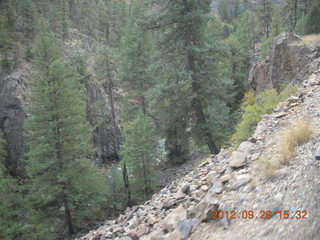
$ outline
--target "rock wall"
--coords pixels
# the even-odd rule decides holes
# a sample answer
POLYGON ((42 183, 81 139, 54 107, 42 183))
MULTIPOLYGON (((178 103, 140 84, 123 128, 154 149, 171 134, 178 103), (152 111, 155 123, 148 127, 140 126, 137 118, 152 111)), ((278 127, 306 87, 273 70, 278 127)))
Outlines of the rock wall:
POLYGON ((318 69, 320 65, 320 46, 308 46, 301 44, 301 40, 298 36, 291 33, 283 33, 274 39, 271 44, 270 57, 264 61, 253 60, 256 61, 250 71, 248 81, 251 87, 258 92, 260 92, 267 88, 279 88, 282 84, 289 83, 293 83, 295 84, 300 83, 318 69))
POLYGON ((27 88, 27 84, 31 70, 30 65, 25 63, 20 65, 19 69, 11 73, 7 72, 0 68, 0 128, 4 131, 4 136, 7 141, 8 159, 10 167, 10 174, 15 175, 24 176, 23 158, 26 148, 23 126, 26 115, 24 110, 25 94, 27 88))

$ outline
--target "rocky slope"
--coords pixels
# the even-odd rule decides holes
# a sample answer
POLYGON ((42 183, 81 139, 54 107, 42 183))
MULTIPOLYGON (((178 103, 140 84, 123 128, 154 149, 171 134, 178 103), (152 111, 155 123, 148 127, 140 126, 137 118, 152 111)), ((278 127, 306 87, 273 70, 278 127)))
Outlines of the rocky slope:
POLYGON ((320 178, 319 174, 320 162, 315 160, 316 149, 320 146, 320 67, 303 82, 297 94, 279 105, 273 114, 263 116, 252 138, 242 143, 236 151, 223 150, 216 156, 209 158, 198 167, 184 177, 174 181, 159 192, 153 195, 152 199, 141 205, 128 208, 125 213, 115 220, 107 221, 99 228, 90 232, 80 239, 85 240, 113 239, 118 240, 171 240, 190 239, 194 240, 219 239, 319 239, 320 233, 320 178), (298 148, 296 156, 291 160, 290 164, 282 165, 273 172, 271 177, 265 178, 265 171, 261 166, 261 159, 275 152, 277 147, 275 140, 279 131, 285 128, 289 122, 298 118, 307 118, 315 132, 312 140, 298 148), (214 210, 229 211, 236 211, 236 219, 211 219, 214 210), (255 214, 254 219, 244 219, 241 211, 248 211, 253 210, 255 214), (271 211, 274 216, 270 219, 260 219, 262 211, 271 211), (300 219, 292 218, 297 211, 306 211, 306 219, 300 219), (280 219, 280 211, 290 211, 290 219, 280 219))

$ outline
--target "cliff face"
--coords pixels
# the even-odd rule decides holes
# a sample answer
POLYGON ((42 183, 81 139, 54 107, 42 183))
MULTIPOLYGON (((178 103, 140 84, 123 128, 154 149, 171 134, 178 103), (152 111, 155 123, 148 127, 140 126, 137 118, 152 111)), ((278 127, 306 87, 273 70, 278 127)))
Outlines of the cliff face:
POLYGON ((27 87, 27 84, 31 70, 29 64, 22 63, 18 69, 12 73, 8 73, 1 69, 0 70, 0 126, 4 133, 7 143, 9 159, 11 168, 10 171, 12 175, 16 175, 23 176, 23 156, 26 149, 25 140, 23 132, 23 127, 24 121, 26 117, 23 104, 25 101, 25 95, 27 87))
POLYGON ((320 46, 317 47, 313 46, 308 46, 301 44, 301 39, 296 35, 289 33, 284 33, 273 39, 271 46, 270 57, 264 61, 257 61, 251 69, 248 80, 249 84, 258 92, 260 92, 267 88, 279 88, 281 84, 290 83, 300 83, 318 69, 320 65, 320 46))
MULTIPOLYGON (((96 80, 92 66, 94 63, 93 59, 97 51, 97 45, 93 40, 75 30, 70 32, 72 41, 66 42, 64 47, 65 49, 65 57, 71 59, 75 56, 86 56, 85 61, 86 70, 89 73, 88 80, 85 86, 87 95, 87 119, 94 128, 93 143, 97 151, 95 159, 96 165, 100 165, 111 160, 117 159, 119 150, 115 144, 115 137, 120 138, 118 125, 116 129, 110 124, 111 112, 110 98, 107 90, 102 83, 96 80)), ((23 125, 27 115, 25 111, 27 104, 28 82, 30 81, 32 69, 31 64, 24 59, 25 55, 25 51, 21 51, 21 56, 19 56, 18 61, 14 69, 9 72, 0 68, 0 126, 3 131, 8 144, 8 150, 10 165, 14 166, 11 170, 13 175, 23 176, 24 163, 23 158, 26 151, 26 139, 24 135, 23 125)), ((116 121, 119 126, 119 116, 122 108, 115 102, 116 121)))

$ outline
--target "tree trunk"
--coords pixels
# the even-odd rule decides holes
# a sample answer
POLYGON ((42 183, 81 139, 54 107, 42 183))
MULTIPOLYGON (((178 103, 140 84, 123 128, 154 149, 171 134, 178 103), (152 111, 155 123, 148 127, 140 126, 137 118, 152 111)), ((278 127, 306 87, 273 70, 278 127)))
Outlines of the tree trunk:
POLYGON ((65 212, 66 224, 67 222, 69 236, 72 236, 75 232, 73 224, 70 210, 65 197, 64 197, 63 201, 65 212))
POLYGON ((149 187, 147 183, 147 177, 146 168, 145 159, 144 156, 142 160, 143 170, 144 183, 145 187, 144 185, 145 193, 145 197, 147 198, 149 194, 149 187))
POLYGON ((130 207, 131 207, 132 203, 131 202, 131 192, 129 186, 128 172, 127 171, 126 163, 123 163, 122 169, 124 185, 126 198, 127 198, 127 202, 126 205, 130 207))
POLYGON ((297 21, 297 12, 298 4, 298 0, 293 0, 294 2, 294 17, 293 28, 295 28, 297 21))

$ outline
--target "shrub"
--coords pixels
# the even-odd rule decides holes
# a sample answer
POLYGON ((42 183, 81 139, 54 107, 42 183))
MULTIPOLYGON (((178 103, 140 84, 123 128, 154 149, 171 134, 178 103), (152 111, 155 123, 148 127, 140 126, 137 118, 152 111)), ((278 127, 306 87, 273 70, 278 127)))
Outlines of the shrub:
POLYGON ((246 93, 242 105, 242 109, 243 113, 240 121, 236 128, 236 131, 231 138, 231 141, 234 142, 239 143, 249 138, 254 132, 257 125, 260 120, 262 115, 266 114, 270 114, 279 102, 283 101, 297 91, 297 87, 288 85, 278 94, 275 89, 267 89, 256 96, 254 96, 254 92, 251 90, 246 93))
POLYGON ((282 131, 278 140, 279 142, 279 151, 281 155, 280 163, 285 164, 289 163, 291 158, 295 155, 295 151, 296 147, 303 144, 309 140, 313 135, 313 130, 309 123, 306 121, 302 119, 298 119, 294 121, 283 131, 282 131))

